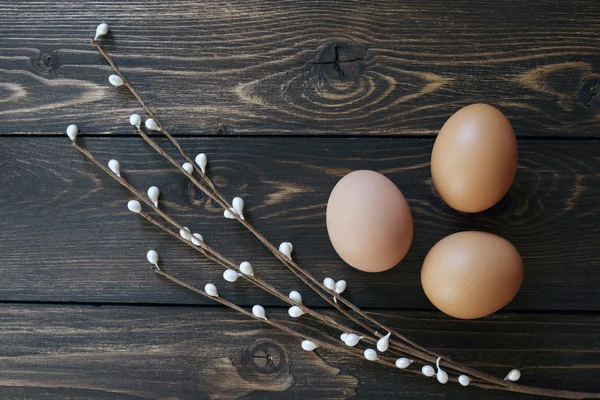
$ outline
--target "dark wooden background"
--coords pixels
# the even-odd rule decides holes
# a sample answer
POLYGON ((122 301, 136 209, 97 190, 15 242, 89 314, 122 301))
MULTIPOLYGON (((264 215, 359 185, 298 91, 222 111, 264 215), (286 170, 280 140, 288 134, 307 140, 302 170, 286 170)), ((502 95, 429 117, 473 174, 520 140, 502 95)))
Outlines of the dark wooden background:
MULTIPOLYGON (((126 118, 140 109, 130 94, 108 86, 109 65, 88 45, 98 23, 107 21, 113 30, 102 42, 140 92, 191 154, 208 153, 211 173, 225 195, 244 197, 251 221, 273 242, 293 241, 297 261, 320 279, 329 276, 349 281, 348 297, 413 339, 465 363, 501 375, 515 366, 523 371, 523 384, 600 392, 600 100, 600 3, 596 1, 299 1, 293 0, 105 2, 43 0, 0 2, 0 399, 324 399, 467 398, 480 399, 533 398, 448 385, 324 351, 309 354, 299 349, 299 341, 222 308, 160 279, 149 271, 144 253, 154 247, 174 274, 193 283, 217 282, 222 296, 245 306, 262 303, 273 317, 286 319, 284 305, 244 282, 224 285, 220 270, 126 211, 127 193, 72 148, 63 132, 70 122, 81 126, 82 142, 103 161, 117 157, 130 180, 140 188, 160 186, 165 208, 202 234, 210 244, 235 260, 251 259, 257 271, 283 291, 303 288, 246 232, 222 214, 133 133, 126 118), (443 203, 430 183, 429 158, 436 132, 454 111, 473 102, 493 103, 509 117, 519 137, 519 171, 509 194, 491 210, 475 215, 458 214, 443 203), (465 229, 486 229, 509 239, 524 257, 525 279, 519 295, 501 313, 476 321, 458 321, 437 313, 420 290, 419 269, 427 250, 445 235, 465 229), (415 241, 405 261, 389 272, 372 275, 350 269, 337 258, 327 238, 323 215, 329 192, 343 174, 361 168, 378 170, 394 181, 408 198, 415 220, 415 241), (274 366, 263 365, 265 350, 276 357, 274 366)), ((307 305, 324 306, 317 298, 302 290, 307 305)))

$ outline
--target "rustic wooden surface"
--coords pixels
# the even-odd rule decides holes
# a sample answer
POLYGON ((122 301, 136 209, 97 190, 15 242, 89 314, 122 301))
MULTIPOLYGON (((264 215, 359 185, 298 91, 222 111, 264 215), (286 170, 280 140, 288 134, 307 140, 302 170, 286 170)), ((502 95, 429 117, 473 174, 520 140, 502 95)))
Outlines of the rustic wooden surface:
POLYGON ((99 21, 109 22, 115 33, 102 40, 133 83, 180 134, 212 134, 220 125, 227 134, 374 134, 381 135, 424 134, 433 135, 458 106, 480 101, 495 104, 508 114, 521 136, 598 137, 600 102, 596 101, 600 74, 599 4, 596 0, 578 1, 551 0, 545 2, 480 0, 438 1, 343 1, 249 0, 244 2, 179 0, 168 3, 131 1, 124 5, 114 1, 31 2, 25 0, 0 3, 0 78, 3 97, 14 99, 4 104, 0 116, 12 121, 9 132, 45 134, 64 131, 65 120, 87 120, 88 132, 109 133, 121 126, 123 119, 137 108, 129 96, 106 86, 110 68, 88 43, 99 21))
MULTIPOLYGON (((172 273, 193 283, 222 282, 220 270, 125 210, 128 194, 72 148, 63 132, 73 122, 82 128, 82 142, 102 160, 118 158, 128 179, 142 190, 156 183, 163 193, 162 206, 237 262, 247 258, 282 291, 303 288, 247 232, 228 220, 131 131, 126 118, 140 108, 129 93, 108 86, 109 66, 88 44, 98 23, 109 22, 113 31, 102 41, 132 82, 192 155, 204 150, 210 157, 210 172, 226 197, 244 196, 250 220, 273 242, 293 241, 297 261, 319 278, 330 276, 349 280, 348 297, 417 341, 468 364, 501 375, 514 366, 523 370, 525 384, 600 392, 600 300, 597 289, 600 284, 600 100, 600 3, 596 1, 336 1, 257 1, 88 2, 40 0, 0 2, 0 398, 5 399, 366 399, 419 398, 480 399, 533 398, 447 385, 323 351, 308 354, 300 350, 298 340, 246 319, 160 279, 147 268, 145 252, 155 247, 172 273), (508 115, 519 137, 519 172, 510 193, 492 209, 476 215, 460 214, 446 207, 431 186, 429 156, 435 134, 447 117, 463 105, 481 101, 496 105, 508 115), (464 229, 486 229, 509 239, 522 254, 526 267, 524 287, 506 310, 478 321, 456 321, 435 311, 420 289, 419 267, 428 249, 443 236, 464 229), (415 239, 406 261, 389 272, 372 276, 345 267, 332 250, 323 224, 328 191, 345 172, 366 167, 388 175, 405 193, 415 217, 415 239), (263 352, 275 355, 276 364, 263 364, 263 352)), ((282 304, 240 280, 234 285, 219 284, 221 295, 247 307, 261 302, 275 318, 286 318, 282 304)), ((322 307, 323 303, 303 290, 306 304, 322 307)))
MULTIPOLYGON (((352 283, 347 295, 361 307, 383 307, 391 298, 399 308, 432 309, 420 286, 420 267, 426 252, 440 239, 453 232, 468 229, 491 230, 510 240, 522 254, 526 266, 524 286, 509 309, 530 310, 600 310, 600 274, 594 273, 600 266, 599 236, 600 198, 600 141, 520 140, 520 168, 512 190, 500 204, 480 215, 458 214, 441 201, 431 183, 428 161, 433 139, 239 138, 182 139, 181 143, 192 155, 204 150, 211 158, 210 172, 228 199, 240 194, 245 200, 248 218, 273 242, 293 241, 296 259, 317 277, 343 277, 352 283), (335 254, 326 234, 325 221, 326 200, 335 183, 348 171, 370 167, 384 173, 402 188, 414 214, 415 234, 410 253, 400 266, 382 274, 366 274, 347 267, 335 254)), ((8 262, 4 275, 11 284, 0 286, 2 298, 15 301, 79 301, 207 304, 211 302, 183 289, 168 288, 148 270, 144 254, 152 247, 160 252, 165 265, 192 282, 220 281, 221 270, 127 210, 128 192, 72 148, 64 136, 56 138, 5 138, 0 153, 4 172, 0 184, 7 192, 0 204, 5 211, 0 232, 0 252, 8 262)), ((121 161, 124 176, 143 191, 154 184, 162 189, 161 206, 194 231, 202 233, 208 243, 238 263, 249 258, 258 271, 266 271, 283 292, 300 288, 301 283, 272 257, 249 233, 232 221, 224 220, 218 208, 194 189, 179 172, 139 138, 87 138, 81 142, 104 162, 114 157, 121 161)), ((272 297, 241 281, 222 287, 223 293, 243 304, 283 305, 272 297)), ((308 304, 325 304, 306 293, 308 304)))
MULTIPOLYGON (((0 343, 1 357, 0 394, 5 398, 84 399, 237 399, 309 399, 373 398, 528 399, 533 398, 453 385, 441 386, 434 380, 373 364, 357 363, 354 358, 324 351, 306 352, 300 349, 299 340, 282 334, 258 322, 213 308, 34 305, 9 304, 0 308, 0 343), (271 364, 263 357, 267 354, 273 357, 271 364)), ((568 315, 504 314, 472 322, 458 321, 436 313, 386 310, 373 313, 376 317, 402 328, 420 342, 468 364, 501 374, 518 364, 530 383, 564 388, 596 390, 600 375, 597 365, 600 340, 600 318, 596 316, 581 317, 568 315)), ((287 313, 270 311, 270 319, 288 321, 287 313)))

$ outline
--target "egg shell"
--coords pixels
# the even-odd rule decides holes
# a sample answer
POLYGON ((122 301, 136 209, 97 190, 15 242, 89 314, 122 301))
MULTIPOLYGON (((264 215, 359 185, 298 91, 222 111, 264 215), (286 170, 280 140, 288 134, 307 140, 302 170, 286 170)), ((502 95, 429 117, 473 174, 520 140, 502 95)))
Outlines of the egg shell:
POLYGON ((404 258, 411 244, 413 236, 413 218, 407 202, 403 195, 393 182, 381 174, 367 170, 359 170, 344 176, 335 186, 328 201, 326 216, 328 234, 334 249, 343 260, 354 268, 368 272, 380 272, 392 268, 404 258))
POLYGON ((466 231, 453 234, 439 241, 429 252, 425 258, 421 272, 422 286, 428 298, 439 310, 451 316, 462 319, 474 319, 488 315, 502 308, 512 300, 520 288, 523 278, 523 263, 518 251, 509 241, 487 232, 466 231))
POLYGON ((487 104, 472 104, 461 109, 451 116, 440 130, 433 147, 431 159, 431 167, 432 179, 436 189, 444 201, 455 210, 471 213, 483 211, 493 206, 507 193, 516 175, 518 163, 518 151, 515 133, 510 123, 501 111, 487 104))

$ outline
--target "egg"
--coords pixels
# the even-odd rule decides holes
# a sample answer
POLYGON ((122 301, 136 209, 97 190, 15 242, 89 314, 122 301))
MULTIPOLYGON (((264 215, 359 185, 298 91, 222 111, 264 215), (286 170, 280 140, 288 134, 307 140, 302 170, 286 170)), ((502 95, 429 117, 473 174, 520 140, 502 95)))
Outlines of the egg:
POLYGON ((426 295, 436 308, 453 317, 464 319, 474 319, 488 315, 502 308, 512 300, 520 288, 523 278, 523 264, 519 253, 510 242, 494 234, 474 231, 466 231, 453 234, 439 241, 429 252, 424 261, 421 272, 422 287, 426 295))
POLYGON ((451 116, 442 127, 435 141, 431 157, 431 172, 434 186, 444 201, 453 208, 459 211, 472 213, 486 210, 498 202, 508 191, 515 177, 518 163, 518 151, 516 137, 511 124, 501 111, 487 104, 472 104, 461 109, 451 116))
POLYGON ((396 185, 384 175, 368 170, 360 170, 347 174, 334 187, 328 201, 326 215, 327 230, 332 244, 338 255, 347 263, 357 269, 368 272, 380 272, 392 268, 404 258, 411 244, 413 236, 413 218, 407 201, 396 185))

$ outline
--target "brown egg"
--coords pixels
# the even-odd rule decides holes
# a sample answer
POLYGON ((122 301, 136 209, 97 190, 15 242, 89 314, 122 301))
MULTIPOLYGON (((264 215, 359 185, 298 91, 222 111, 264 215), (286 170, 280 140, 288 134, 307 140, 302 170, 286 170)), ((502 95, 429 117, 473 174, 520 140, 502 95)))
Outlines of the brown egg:
POLYGON ((328 234, 334 249, 343 260, 356 269, 368 272, 380 272, 390 269, 402 260, 411 245, 413 234, 413 219, 408 204, 399 189, 386 177, 374 171, 359 170, 345 176, 335 185, 328 202, 326 216, 328 234))
POLYGON ((498 109, 486 104, 473 104, 459 110, 449 118, 440 131, 434 143, 431 159, 431 172, 434 185, 444 201, 454 209, 464 212, 478 212, 489 208, 499 201, 509 190, 517 171, 518 155, 516 136, 508 119, 498 109))
POLYGON ((512 300, 519 290, 523 277, 523 265, 521 257, 515 247, 505 239, 490 233, 471 231, 452 234, 439 241, 427 254, 421 272, 422 287, 430 301, 441 311, 456 318, 467 319, 479 318, 490 314, 502 308, 512 300))

